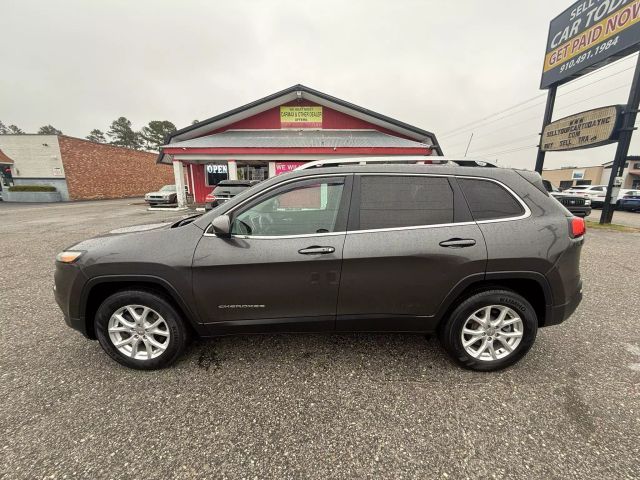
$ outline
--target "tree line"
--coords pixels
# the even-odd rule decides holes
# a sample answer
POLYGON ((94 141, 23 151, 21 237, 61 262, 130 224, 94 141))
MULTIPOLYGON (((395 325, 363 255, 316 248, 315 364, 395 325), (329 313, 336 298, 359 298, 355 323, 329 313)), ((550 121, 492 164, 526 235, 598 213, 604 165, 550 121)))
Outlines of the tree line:
MULTIPOLYGON (((166 136, 176 131, 176 127, 172 122, 164 120, 164 121, 153 120, 136 132, 132 127, 132 122, 125 117, 120 117, 111 123, 109 129, 105 132, 99 129, 93 129, 85 138, 90 141, 124 147, 139 150, 159 150, 159 146, 163 145, 166 136)), ((13 134, 18 135, 27 133, 17 126, 12 124, 7 126, 0 120, 0 134, 13 134)), ((50 125, 41 126, 37 134, 58 135, 63 135, 62 131, 50 125)), ((198 120, 193 120, 193 124, 198 123, 198 120)))

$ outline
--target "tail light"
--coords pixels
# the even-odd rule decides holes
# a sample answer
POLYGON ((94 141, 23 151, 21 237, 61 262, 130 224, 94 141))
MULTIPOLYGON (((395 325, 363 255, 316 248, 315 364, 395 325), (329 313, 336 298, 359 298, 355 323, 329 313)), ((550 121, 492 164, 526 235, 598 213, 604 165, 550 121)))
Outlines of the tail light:
POLYGON ((586 223, 584 218, 578 217, 572 217, 569 219, 570 223, 570 232, 572 238, 578 238, 582 236, 586 233, 586 223))
POLYGON ((208 202, 212 202, 216 200, 216 196, 212 193, 209 194, 208 193, 205 199, 208 202))

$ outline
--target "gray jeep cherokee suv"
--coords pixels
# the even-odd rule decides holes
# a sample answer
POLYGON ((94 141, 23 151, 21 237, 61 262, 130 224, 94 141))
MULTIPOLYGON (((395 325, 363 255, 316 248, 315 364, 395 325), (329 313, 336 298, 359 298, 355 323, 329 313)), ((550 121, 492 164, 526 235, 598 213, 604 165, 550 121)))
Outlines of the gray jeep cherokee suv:
POLYGON ((229 334, 268 332, 352 332, 357 331, 438 333, 447 352, 462 366, 477 370, 497 370, 513 364, 525 355, 535 341, 537 328, 558 324, 571 315, 583 297, 578 263, 584 238, 584 220, 573 216, 546 192, 538 173, 508 169, 452 166, 450 161, 443 165, 353 164, 303 169, 269 179, 198 218, 188 218, 174 224, 127 229, 78 243, 57 256, 54 293, 68 324, 99 343, 113 359, 131 368, 152 369, 168 366, 178 358, 192 334, 204 337, 229 334))

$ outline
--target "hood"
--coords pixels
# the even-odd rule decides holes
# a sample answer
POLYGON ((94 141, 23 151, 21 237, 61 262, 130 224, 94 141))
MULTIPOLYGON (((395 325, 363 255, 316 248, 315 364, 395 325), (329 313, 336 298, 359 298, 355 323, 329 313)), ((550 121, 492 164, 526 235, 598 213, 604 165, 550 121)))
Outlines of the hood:
POLYGON ((111 242, 116 239, 120 239, 129 236, 136 236, 144 233, 163 230, 167 230, 184 226, 190 224, 202 214, 198 214, 185 217, 177 221, 136 225, 115 229, 97 236, 80 242, 64 250, 90 250, 104 245, 111 242))
POLYGON ((177 193, 174 191, 156 191, 152 192, 149 192, 144 195, 154 195, 169 196, 177 193))
POLYGON ((572 193, 556 192, 550 192, 550 196, 551 195, 555 198, 573 198, 584 199, 586 198, 582 195, 577 195, 572 193))
POLYGON ((136 225, 115 229, 92 238, 84 240, 64 250, 90 250, 110 242, 115 238, 119 238, 128 235, 133 235, 154 230, 161 230, 171 228, 173 222, 162 222, 164 223, 159 223, 136 225))

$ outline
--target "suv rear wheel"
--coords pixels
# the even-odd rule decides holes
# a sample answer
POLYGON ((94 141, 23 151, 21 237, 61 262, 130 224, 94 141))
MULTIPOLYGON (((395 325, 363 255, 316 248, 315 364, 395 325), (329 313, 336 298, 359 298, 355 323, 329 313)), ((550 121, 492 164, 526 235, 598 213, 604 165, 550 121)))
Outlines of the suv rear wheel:
POLYGON ((118 292, 108 297, 100 306, 96 314, 96 334, 100 344, 107 354, 119 363, 132 368, 148 370, 163 368, 173 363, 185 348, 188 338, 188 331, 178 313, 162 296, 146 291, 137 290, 118 292))
POLYGON ((537 316, 531 304, 523 297, 512 291, 495 289, 481 292, 472 295, 457 306, 451 315, 441 327, 440 336, 443 346, 458 363, 467 368, 480 371, 490 371, 502 369, 512 365, 521 359, 533 345, 537 332, 537 316))

